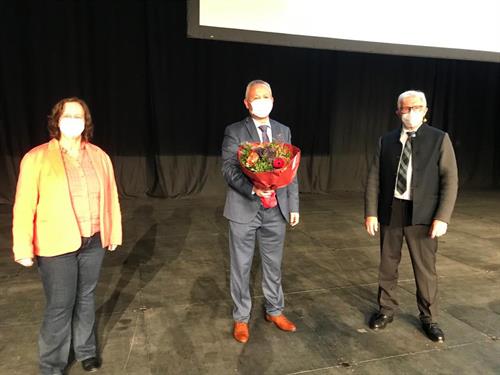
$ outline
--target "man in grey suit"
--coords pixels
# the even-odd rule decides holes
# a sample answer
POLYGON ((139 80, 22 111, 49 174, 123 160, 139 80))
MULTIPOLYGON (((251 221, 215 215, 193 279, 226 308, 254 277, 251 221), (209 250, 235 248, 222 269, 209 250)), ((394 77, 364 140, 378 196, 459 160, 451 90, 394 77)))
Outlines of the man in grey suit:
POLYGON ((222 172, 228 186, 224 211, 224 215, 229 221, 229 245, 231 262, 230 285, 231 295, 234 302, 233 317, 234 321, 233 336, 237 341, 244 343, 249 339, 248 323, 252 304, 249 285, 251 268, 256 238, 258 242, 262 263, 262 287, 265 300, 266 320, 275 323, 280 329, 293 332, 297 327, 282 314, 284 306, 284 297, 281 284, 281 266, 286 227, 286 222, 293 226, 299 223, 299 202, 297 178, 287 187, 276 190, 278 205, 272 208, 263 208, 260 197, 271 197, 272 190, 264 190, 257 188, 243 172, 237 159, 237 151, 240 144, 247 142, 259 142, 274 141, 291 143, 291 129, 268 117, 274 102, 270 85, 263 80, 256 80, 249 83, 246 89, 244 103, 249 112, 249 117, 226 127, 222 147, 222 172))
POLYGON ((384 329, 388 323, 392 322, 394 313, 398 306, 396 291, 403 238, 406 239, 414 272, 417 291, 417 303, 424 332, 433 341, 444 342, 444 334, 437 324, 437 281, 436 266, 437 238, 445 234, 456 201, 458 186, 458 173, 454 151, 448 134, 424 123, 427 106, 426 98, 423 92, 411 90, 401 94, 398 99, 396 112, 401 119, 402 127, 394 130, 381 137, 368 177, 365 195, 365 226, 368 233, 373 236, 378 229, 379 221, 381 225, 380 241, 381 255, 379 271, 379 290, 378 297, 379 311, 372 316, 369 323, 370 329, 384 329))

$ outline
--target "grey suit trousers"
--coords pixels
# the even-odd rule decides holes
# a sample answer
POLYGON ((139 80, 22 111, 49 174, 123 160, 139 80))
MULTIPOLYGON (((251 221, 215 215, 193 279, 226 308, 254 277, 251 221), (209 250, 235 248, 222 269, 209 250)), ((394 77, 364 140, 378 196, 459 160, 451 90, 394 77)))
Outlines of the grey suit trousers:
POLYGON ((250 274, 256 241, 258 242, 262 263, 262 288, 265 299, 265 308, 268 315, 279 315, 284 307, 284 297, 281 284, 281 266, 286 226, 286 222, 278 206, 266 210, 261 206, 255 218, 248 223, 239 223, 229 220, 229 243, 231 263, 230 288, 231 294, 234 304, 233 317, 235 321, 248 322, 250 315, 252 304, 250 292, 250 274))

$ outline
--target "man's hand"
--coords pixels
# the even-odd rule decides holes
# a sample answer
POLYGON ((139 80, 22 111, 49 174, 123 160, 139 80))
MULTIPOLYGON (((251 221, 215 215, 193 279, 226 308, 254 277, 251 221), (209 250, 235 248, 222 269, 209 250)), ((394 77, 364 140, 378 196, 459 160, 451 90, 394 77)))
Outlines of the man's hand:
POLYGON ((298 224, 300 220, 300 216, 298 212, 291 212, 290 215, 290 224, 292 227, 298 224))
POLYGON ((437 237, 443 236, 447 231, 447 226, 449 225, 445 222, 435 219, 432 223, 429 232, 429 236, 433 239, 437 237))
POLYGON ((268 190, 260 189, 255 186, 253 188, 253 192, 258 196, 264 198, 269 198, 272 196, 273 190, 268 190))
POLYGON ((109 252, 110 251, 112 251, 116 250, 116 249, 118 245, 114 244, 110 244, 108 247, 109 252))
POLYGON ((365 228, 369 235, 374 236, 377 231, 378 231, 378 218, 374 216, 369 216, 365 218, 365 228))
POLYGON ((34 263, 32 258, 23 258, 16 261, 16 262, 20 264, 25 267, 31 267, 34 263))

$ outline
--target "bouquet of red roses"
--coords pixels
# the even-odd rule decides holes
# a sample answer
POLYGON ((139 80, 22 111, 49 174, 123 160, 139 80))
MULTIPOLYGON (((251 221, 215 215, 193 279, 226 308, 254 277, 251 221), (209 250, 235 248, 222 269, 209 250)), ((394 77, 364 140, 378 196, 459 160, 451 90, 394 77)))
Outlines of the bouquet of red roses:
MULTIPOLYGON (((255 186, 260 189, 273 190, 284 187, 291 183, 296 175, 300 162, 300 157, 301 153, 299 148, 290 144, 273 142, 251 142, 240 145, 237 152, 237 156, 244 174, 249 177, 255 186)), ((260 197, 264 207, 271 208, 277 205, 276 193, 273 191, 272 197, 268 198, 260 197)))

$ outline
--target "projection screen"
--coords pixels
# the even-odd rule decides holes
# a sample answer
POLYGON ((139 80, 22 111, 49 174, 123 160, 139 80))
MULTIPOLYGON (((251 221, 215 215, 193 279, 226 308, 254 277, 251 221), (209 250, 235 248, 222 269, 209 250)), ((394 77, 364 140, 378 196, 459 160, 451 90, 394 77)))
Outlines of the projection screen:
POLYGON ((425 0, 409 3, 393 0, 372 1, 368 0, 188 0, 188 37, 207 39, 287 46, 427 57, 500 62, 500 0, 453 1, 425 0))

